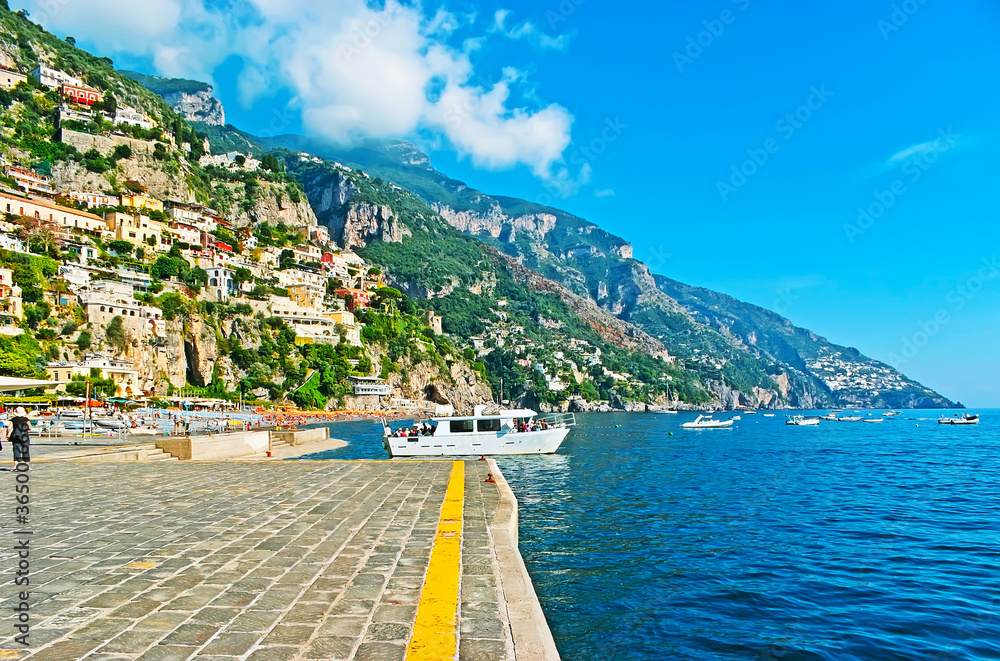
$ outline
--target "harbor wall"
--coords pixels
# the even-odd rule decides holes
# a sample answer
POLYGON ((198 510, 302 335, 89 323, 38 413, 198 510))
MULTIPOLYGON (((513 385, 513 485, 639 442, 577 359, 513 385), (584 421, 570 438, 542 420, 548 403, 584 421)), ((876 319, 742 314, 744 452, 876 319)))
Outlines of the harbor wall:
POLYGON ((329 428, 324 426, 318 428, 290 431, 292 430, 274 431, 270 432, 271 442, 282 441, 292 446, 297 446, 312 443, 325 441, 329 439, 329 428))
POLYGON ((155 442, 157 447, 182 460, 213 460, 233 458, 263 453, 270 449, 270 433, 266 431, 257 432, 241 432, 225 434, 160 439, 155 442))
POLYGON ((558 661, 560 657, 518 546, 518 507, 517 500, 495 461, 488 458, 489 469, 496 483, 500 496, 496 514, 490 525, 490 530, 499 567, 501 582, 514 644, 514 654, 516 661, 558 661))

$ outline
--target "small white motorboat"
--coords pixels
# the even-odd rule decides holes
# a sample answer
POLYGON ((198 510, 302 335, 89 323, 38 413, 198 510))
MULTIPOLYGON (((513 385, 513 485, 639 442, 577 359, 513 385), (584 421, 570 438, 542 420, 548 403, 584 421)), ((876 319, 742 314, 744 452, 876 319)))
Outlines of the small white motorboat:
POLYGON ((884 411, 883 416, 887 417, 891 417, 900 415, 902 411, 895 411, 889 410, 891 411, 884 411))
POLYGON ((744 415, 750 415, 757 414, 757 411, 755 410, 746 410, 745 412, 744 410, 744 415))
POLYGON ((740 415, 736 415, 732 417, 731 420, 736 421, 740 420, 742 419, 740 415))
POLYGON ((938 421, 939 424, 957 425, 976 425, 979 421, 979 414, 966 414, 959 418, 957 413, 951 418, 942 417, 938 421))
POLYGON ((863 419, 861 416, 844 416, 836 419, 836 421, 843 422, 857 422, 863 419))
POLYGON ((114 418, 95 418, 93 420, 93 424, 103 429, 110 430, 120 430, 129 428, 129 425, 125 421, 114 418))
POLYGON ((674 415, 678 414, 678 411, 674 410, 655 410, 654 413, 657 414, 674 414, 674 415))
POLYGON ((863 420, 864 423, 881 423, 885 420, 882 418, 868 418, 863 420))
POLYGON ((711 415, 699 415, 694 421, 682 423, 681 427, 688 429, 702 429, 729 428, 734 424, 732 420, 714 420, 711 415))
POLYGON ((786 425, 799 426, 814 426, 819 425, 821 419, 814 417, 806 417, 801 415, 791 416, 786 422, 786 425))
POLYGON ((765 417, 771 418, 775 417, 775 414, 771 413, 766 413, 762 416, 765 417))
POLYGON ((835 421, 839 418, 833 413, 832 413, 825 416, 821 416, 821 419, 831 421, 835 421))

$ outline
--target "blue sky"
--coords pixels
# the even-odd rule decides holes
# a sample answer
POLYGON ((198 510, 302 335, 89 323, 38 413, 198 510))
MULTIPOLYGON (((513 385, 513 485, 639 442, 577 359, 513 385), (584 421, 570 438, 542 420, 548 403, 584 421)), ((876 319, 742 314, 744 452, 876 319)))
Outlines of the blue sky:
POLYGON ((211 79, 232 123, 252 132, 333 132, 411 138, 428 150, 437 168, 484 191, 546 202, 586 218, 634 243, 636 255, 656 272, 778 310, 793 322, 901 368, 906 374, 970 406, 1000 406, 1000 292, 997 166, 1000 51, 1000 8, 987 0, 811 3, 726 0, 649 3, 603 3, 596 0, 402 5, 383 23, 389 9, 346 0, 318 15, 298 3, 258 2, 258 6, 210 21, 180 0, 153 0, 137 17, 141 39, 109 41, 90 15, 115 1, 77 2, 51 17, 28 3, 33 18, 60 34, 74 34, 82 46, 144 71, 211 79), (358 56, 319 48, 320 35, 339 31, 362 46, 358 56), (460 122, 443 102, 450 93, 471 104, 460 122), (436 83, 414 88, 410 78, 429 71, 436 83), (415 35, 414 51, 391 50, 415 35), (373 46, 355 39, 367 24, 373 46), (339 57, 352 66, 326 65, 339 57), (362 17, 350 31, 352 11, 362 17))

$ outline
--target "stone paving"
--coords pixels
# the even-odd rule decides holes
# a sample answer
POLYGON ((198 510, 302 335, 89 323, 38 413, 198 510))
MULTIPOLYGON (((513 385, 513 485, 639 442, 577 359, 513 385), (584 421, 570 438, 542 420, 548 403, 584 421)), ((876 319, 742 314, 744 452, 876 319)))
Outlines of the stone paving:
MULTIPOLYGON (((30 471, 31 625, 28 649, 13 640, 17 591, 11 579, 17 565, 14 511, 14 473, 0 471, 0 493, 7 489, 8 506, 0 506, 0 570, 6 577, 0 595, 0 658, 178 660, 192 658, 264 661, 294 659, 356 659, 360 661, 391 661, 404 659, 452 465, 449 461, 395 462, 232 462, 96 464, 39 464, 30 471)), ((486 479, 486 462, 468 461, 466 472, 458 658, 472 660, 513 659, 512 644, 487 528, 497 507, 498 491, 486 479)))

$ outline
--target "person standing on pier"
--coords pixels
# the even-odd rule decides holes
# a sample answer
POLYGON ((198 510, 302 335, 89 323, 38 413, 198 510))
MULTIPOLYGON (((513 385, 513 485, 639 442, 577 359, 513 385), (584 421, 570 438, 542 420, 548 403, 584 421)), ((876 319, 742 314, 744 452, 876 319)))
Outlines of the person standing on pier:
POLYGON ((25 463, 30 471, 30 424, 28 420, 26 410, 22 407, 17 407, 14 412, 10 437, 13 451, 13 458, 15 469, 18 463, 25 463))

